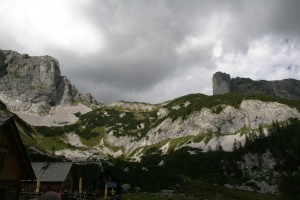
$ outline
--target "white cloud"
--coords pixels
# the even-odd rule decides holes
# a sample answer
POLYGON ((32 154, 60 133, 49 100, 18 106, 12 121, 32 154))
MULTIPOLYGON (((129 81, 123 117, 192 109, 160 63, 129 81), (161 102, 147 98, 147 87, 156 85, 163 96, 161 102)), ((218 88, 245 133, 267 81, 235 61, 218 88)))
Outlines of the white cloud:
POLYGON ((245 54, 232 52, 226 53, 217 61, 218 70, 230 73, 233 77, 237 76, 244 77, 249 77, 253 79, 257 79, 278 80, 288 78, 293 78, 300 79, 299 57, 300 59, 300 47, 298 39, 290 39, 285 43, 286 39, 282 37, 275 37, 267 36, 260 39, 255 40, 249 43, 249 49, 245 54))
POLYGON ((163 0, 159 1, 133 0, 129 2, 121 0, 107 1, 103 0, 1 0, 0 13, 1 24, 0 29, 0 48, 13 50, 34 55, 50 55, 58 59, 61 65, 61 70, 81 92, 90 92, 100 100, 108 103, 119 99, 138 101, 159 102, 190 93, 199 93, 211 94, 212 87, 211 78, 214 72, 221 71, 232 74, 232 76, 249 77, 253 79, 266 79, 299 78, 300 39, 299 12, 300 1, 286 0, 220 1, 216 0, 202 1, 163 0))
POLYGON ((220 40, 218 41, 217 41, 213 49, 212 54, 213 57, 217 58, 222 56, 222 41, 220 40))
POLYGON ((55 48, 73 52, 79 54, 89 54, 99 52, 104 45, 104 39, 100 31, 89 22, 80 9, 83 9, 87 5, 89 1, 77 0, 53 0, 49 1, 43 0, 6 0, 1 1, 0 14, 1 22, 0 31, 1 35, 9 35, 13 41, 23 47, 22 51, 30 51, 27 53, 33 53, 37 54, 46 53, 46 49, 55 48))

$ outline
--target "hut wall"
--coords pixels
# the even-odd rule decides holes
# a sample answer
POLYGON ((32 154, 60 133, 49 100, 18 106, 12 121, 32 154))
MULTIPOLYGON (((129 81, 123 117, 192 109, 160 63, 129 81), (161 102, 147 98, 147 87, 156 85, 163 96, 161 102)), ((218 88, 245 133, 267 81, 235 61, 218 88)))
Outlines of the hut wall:
POLYGON ((9 134, 9 132, 3 132, 3 130, 0 130, 0 190, 1 196, 0 194, 0 199, 17 199, 19 191, 20 191, 20 181, 22 174, 21 169, 17 161, 17 160, 12 151, 13 146, 11 145, 10 144, 6 134, 9 134))

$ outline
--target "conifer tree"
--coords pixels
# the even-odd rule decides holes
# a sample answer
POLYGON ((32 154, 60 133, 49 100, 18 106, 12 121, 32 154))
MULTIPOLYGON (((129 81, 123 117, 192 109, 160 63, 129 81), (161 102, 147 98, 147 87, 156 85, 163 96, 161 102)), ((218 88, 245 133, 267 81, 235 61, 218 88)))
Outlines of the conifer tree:
POLYGON ((260 123, 259 128, 259 136, 257 137, 262 138, 266 137, 265 136, 263 129, 260 123))
POLYGON ((216 143, 216 151, 223 151, 223 147, 221 145, 219 141, 217 145, 216 143))
POLYGON ((245 139, 245 145, 243 146, 248 146, 250 144, 250 140, 248 134, 246 134, 245 139))
POLYGON ((235 139, 234 138, 233 147, 233 151, 236 151, 238 148, 237 140, 235 139))
POLYGON ((212 152, 212 150, 211 146, 208 146, 208 150, 206 151, 211 152, 212 152))
POLYGON ((243 146, 241 142, 240 141, 236 142, 238 143, 238 149, 242 148, 243 146))

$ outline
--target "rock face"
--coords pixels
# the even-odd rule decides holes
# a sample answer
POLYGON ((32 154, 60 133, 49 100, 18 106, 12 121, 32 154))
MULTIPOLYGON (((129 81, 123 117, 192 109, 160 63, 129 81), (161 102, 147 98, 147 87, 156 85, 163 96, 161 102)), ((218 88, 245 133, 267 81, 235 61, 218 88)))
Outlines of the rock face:
POLYGON ((213 85, 213 93, 214 95, 227 93, 231 92, 230 85, 230 75, 225 73, 219 72, 218 72, 214 74, 212 79, 213 85))
POLYGON ((61 75, 59 64, 57 60, 49 56, 30 57, 29 55, 6 50, 0 50, 0 100, 6 104, 8 109, 12 111, 28 111, 36 113, 47 114, 51 107, 61 105, 70 105, 76 101, 85 101, 89 103, 97 104, 97 101, 89 94, 81 95, 67 78, 61 75))
MULTIPOLYGON (((180 118, 174 121, 172 118, 167 118, 147 132, 146 137, 144 137, 139 140, 131 136, 115 137, 112 132, 108 133, 107 141, 113 145, 125 148, 125 153, 130 153, 137 148, 149 145, 157 144, 163 141, 189 136, 194 136, 209 132, 220 132, 224 137, 221 142, 222 147, 229 146, 227 150, 232 149, 233 138, 230 141, 230 146, 227 145, 228 141, 224 138, 233 134, 239 133, 244 128, 251 129, 258 129, 260 125, 270 125, 274 121, 282 122, 287 120, 290 118, 296 118, 300 119, 300 114, 296 108, 290 108, 289 106, 275 102, 264 102, 256 100, 244 100, 241 104, 239 109, 228 105, 224 105, 223 110, 219 113, 213 113, 211 109, 207 108, 202 108, 202 110, 193 112, 184 120, 180 118)), ((205 149, 207 145, 203 144, 202 149, 205 149)), ((159 111, 156 115, 160 115, 159 111)), ((163 112, 168 112, 167 110, 163 112)))
POLYGON ((213 83, 213 93, 214 95, 227 93, 231 92, 250 93, 264 93, 269 95, 276 96, 283 98, 292 99, 300 99, 300 81, 293 79, 288 79, 272 81, 264 81, 266 80, 255 81, 249 78, 230 78, 230 75, 222 72, 218 72, 213 75, 212 81, 213 83))
POLYGON ((117 107, 130 110, 148 111, 154 110, 157 106, 152 104, 136 102, 117 101, 116 102, 112 102, 109 106, 110 107, 117 107))

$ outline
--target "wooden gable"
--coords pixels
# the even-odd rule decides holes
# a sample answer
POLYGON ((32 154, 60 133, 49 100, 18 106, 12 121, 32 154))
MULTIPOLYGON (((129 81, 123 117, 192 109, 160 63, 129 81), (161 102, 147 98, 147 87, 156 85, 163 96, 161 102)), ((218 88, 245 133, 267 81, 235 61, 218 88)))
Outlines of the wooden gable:
POLYGON ((0 118, 0 187, 1 199, 15 199, 17 195, 20 190, 21 180, 34 180, 35 176, 32 168, 21 139, 18 130, 14 121, 12 117, 8 117, 6 118, 0 118))

